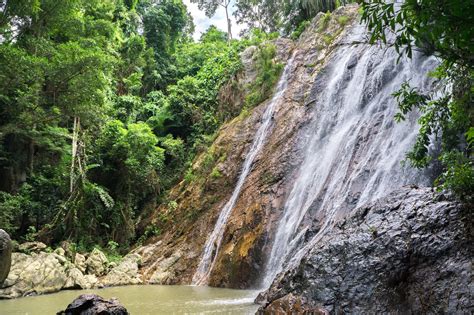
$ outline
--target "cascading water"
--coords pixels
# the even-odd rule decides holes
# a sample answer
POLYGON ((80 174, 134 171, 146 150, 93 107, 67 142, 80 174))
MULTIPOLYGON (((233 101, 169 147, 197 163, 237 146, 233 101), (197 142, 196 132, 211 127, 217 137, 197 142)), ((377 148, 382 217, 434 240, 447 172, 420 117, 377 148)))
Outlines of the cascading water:
POLYGON ((206 242, 201 260, 195 273, 192 280, 192 284, 197 285, 205 285, 213 268, 222 240, 227 221, 236 202, 247 176, 251 170, 252 165, 257 155, 261 149, 264 143, 271 126, 272 118, 277 104, 284 94, 286 90, 294 59, 294 54, 288 62, 277 85, 275 94, 266 108, 262 118, 262 123, 257 131, 251 147, 246 157, 237 183, 234 189, 232 196, 222 209, 212 232, 206 242))
MULTIPOLYGON (((392 93, 397 90, 404 81, 409 80, 412 85, 421 87, 429 83, 423 81, 428 71, 432 70, 436 61, 432 58, 417 56, 411 60, 402 60, 397 64, 398 53, 391 49, 385 50, 379 47, 363 44, 357 46, 345 45, 337 49, 325 69, 317 76, 308 104, 312 104, 312 122, 305 135, 306 140, 304 158, 293 186, 285 203, 282 216, 276 231, 263 282, 263 287, 267 288, 286 263, 292 265, 298 261, 300 256, 329 229, 335 221, 356 207, 383 196, 404 185, 428 183, 426 177, 418 171, 401 165, 406 153, 414 142, 417 132, 416 115, 412 115, 407 121, 398 124, 393 121, 397 106, 392 93)), ((353 34, 349 41, 361 41, 363 33, 353 34)))

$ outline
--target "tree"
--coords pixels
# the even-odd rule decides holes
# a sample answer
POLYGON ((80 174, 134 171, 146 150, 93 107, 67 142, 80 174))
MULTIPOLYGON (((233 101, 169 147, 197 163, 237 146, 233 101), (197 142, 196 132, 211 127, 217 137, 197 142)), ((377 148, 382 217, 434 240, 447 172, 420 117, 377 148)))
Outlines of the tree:
POLYGON ((238 23, 247 25, 248 29, 257 28, 262 30, 265 32, 270 33, 278 31, 281 21, 282 14, 281 9, 281 1, 267 0, 240 0, 236 2, 236 10, 234 13, 238 23))
POLYGON ((248 25, 249 29, 254 28, 259 28, 266 32, 282 31, 286 36, 296 29, 300 24, 313 18, 317 13, 321 12, 332 11, 342 5, 353 2, 353 0, 236 0, 236 10, 234 13, 239 23, 244 23, 248 25))
POLYGON ((144 85, 148 88, 145 92, 149 92, 154 89, 164 89, 173 79, 176 75, 171 58, 174 52, 179 39, 188 25, 188 16, 184 5, 181 0, 165 0, 161 1, 149 0, 139 1, 138 10, 142 18, 142 26, 144 30, 147 46, 151 48, 154 54, 155 63, 144 75, 145 80, 144 85))
POLYGON ((200 10, 204 10, 205 14, 209 17, 212 17, 216 12, 216 11, 219 7, 223 7, 225 11, 226 15, 227 27, 228 40, 232 40, 231 21, 229 17, 229 7, 231 3, 231 0, 191 0, 192 3, 197 3, 200 10))
POLYGON ((19 206, 12 219, 16 227, 15 232, 22 236, 31 224, 38 230, 48 224, 58 212, 60 206, 77 187, 77 180, 85 170, 84 157, 89 144, 88 134, 99 127, 106 115, 108 105, 107 94, 112 77, 120 35, 120 29, 115 21, 115 14, 121 14, 114 1, 87 1, 77 0, 60 2, 49 0, 39 1, 3 1, 0 7, 2 11, 0 25, 0 109, 0 188, 4 193, 0 208, 6 205, 19 206))
POLYGON ((295 0, 297 1, 289 0, 282 0, 283 2, 282 7, 284 11, 283 14, 285 16, 286 22, 284 26, 285 33, 289 34, 298 27, 301 23, 310 19, 314 17, 317 13, 322 12, 332 11, 341 6, 353 2, 353 0, 295 0))
POLYGON ((50 143, 48 130, 52 127, 72 127, 75 117, 80 117, 84 127, 94 126, 102 116, 105 104, 104 94, 114 57, 104 49, 114 50, 115 45, 114 38, 115 26, 106 14, 102 19, 104 12, 110 9, 101 5, 95 6, 90 1, 84 9, 84 14, 78 14, 81 1, 69 1, 58 4, 54 1, 42 1, 39 7, 18 6, 10 1, 5 4, 4 13, 8 18, 3 23, 2 35, 7 39, 0 47, 1 72, 0 89, 0 140, 3 140, 3 150, 10 158, 3 159, 3 171, 12 174, 1 178, 12 178, 5 190, 14 191, 34 169, 36 152, 48 148, 42 144, 50 143), (110 40, 105 46, 104 40, 108 35, 110 40), (9 139, 13 139, 16 144, 10 143, 9 139), (15 14, 22 14, 18 18, 15 14))
POLYGON ((428 52, 433 53, 452 64, 474 68, 474 45, 472 41, 474 31, 471 27, 474 23, 474 19, 470 13, 474 11, 474 3, 467 1, 446 0, 441 3, 435 0, 408 0, 399 5, 391 1, 375 0, 371 1, 362 1, 363 16, 362 20, 366 22, 372 33, 371 41, 380 40, 386 44, 387 40, 386 32, 395 34, 395 41, 391 44, 399 51, 404 50, 410 58, 412 49, 416 46, 428 52))
POLYGON ((36 231, 39 239, 53 246, 66 238, 85 248, 96 245, 103 246, 110 241, 119 242, 125 247, 137 236, 135 230, 138 222, 166 196, 165 192, 181 179, 197 151, 205 145, 222 122, 238 113, 223 115, 217 101, 219 90, 241 67, 239 53, 247 46, 247 41, 229 41, 226 33, 211 27, 197 43, 191 40, 192 20, 181 0, 34 0, 16 1, 0 1, 0 225, 10 231, 16 240, 24 240, 30 231, 36 231))

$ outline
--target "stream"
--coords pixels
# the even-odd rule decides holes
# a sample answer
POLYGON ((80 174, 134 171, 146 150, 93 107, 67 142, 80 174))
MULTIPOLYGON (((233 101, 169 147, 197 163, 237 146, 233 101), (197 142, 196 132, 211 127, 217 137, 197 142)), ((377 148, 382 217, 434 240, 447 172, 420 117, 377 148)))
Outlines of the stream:
POLYGON ((74 290, 62 291, 57 293, 9 300, 0 300, 0 315, 42 315, 53 314, 66 308, 68 304, 81 294, 94 293, 108 299, 116 297, 120 302, 130 313, 143 315, 150 314, 254 314, 259 306, 253 303, 257 291, 225 289, 196 286, 176 286, 145 285, 141 286, 129 286, 90 290, 74 290))

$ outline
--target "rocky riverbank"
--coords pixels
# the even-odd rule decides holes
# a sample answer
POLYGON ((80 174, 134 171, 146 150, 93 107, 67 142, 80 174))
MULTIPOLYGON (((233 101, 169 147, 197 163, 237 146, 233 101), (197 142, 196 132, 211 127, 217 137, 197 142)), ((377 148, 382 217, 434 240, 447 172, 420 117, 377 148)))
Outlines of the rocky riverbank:
POLYGON ((130 284, 142 284, 139 269, 141 258, 139 254, 130 254, 124 257, 119 263, 109 262, 105 254, 97 249, 85 254, 76 253, 72 255, 62 248, 58 248, 53 252, 49 252, 45 244, 38 242, 32 242, 19 245, 19 249, 23 252, 14 252, 12 256, 11 269, 9 274, 2 286, 0 286, 0 298, 13 298, 55 292, 66 289, 87 289, 130 284))

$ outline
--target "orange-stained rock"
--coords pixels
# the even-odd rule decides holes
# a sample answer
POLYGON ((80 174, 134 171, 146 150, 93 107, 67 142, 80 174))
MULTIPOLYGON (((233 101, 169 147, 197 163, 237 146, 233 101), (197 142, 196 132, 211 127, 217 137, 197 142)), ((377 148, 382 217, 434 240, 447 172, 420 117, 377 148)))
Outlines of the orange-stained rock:
MULTIPOLYGON (((277 49, 277 58, 284 63, 295 51, 295 65, 282 100, 277 105, 273 118, 272 128, 262 150, 256 158, 227 224, 220 250, 209 280, 209 285, 236 288, 249 288, 259 286, 274 232, 285 198, 294 181, 296 168, 301 161, 300 151, 302 147, 300 134, 304 131, 312 117, 306 98, 316 75, 346 32, 346 27, 338 23, 338 19, 331 19, 323 30, 320 26, 323 21, 318 16, 296 43, 286 38, 275 41, 277 49), (330 34, 333 40, 328 46, 326 38, 330 34)), ((243 113, 222 126, 210 148, 202 152, 194 161, 192 169, 179 184, 170 191, 167 201, 157 209, 150 218, 143 220, 138 229, 143 232, 152 225, 160 230, 161 234, 146 241, 145 245, 133 250, 142 256, 142 264, 140 268, 144 282, 167 284, 190 284, 200 259, 207 237, 212 231, 221 209, 230 198, 246 155, 252 143, 255 133, 261 122, 263 112, 268 103, 269 99, 250 111, 243 113)), ((250 48, 243 54, 245 70, 221 91, 220 99, 223 112, 230 109, 236 114, 242 107, 246 85, 256 76, 252 62, 255 49, 250 48), (232 85, 240 90, 233 91, 232 85)), ((348 25, 357 19, 357 6, 350 6, 333 13, 348 16, 348 25)))

